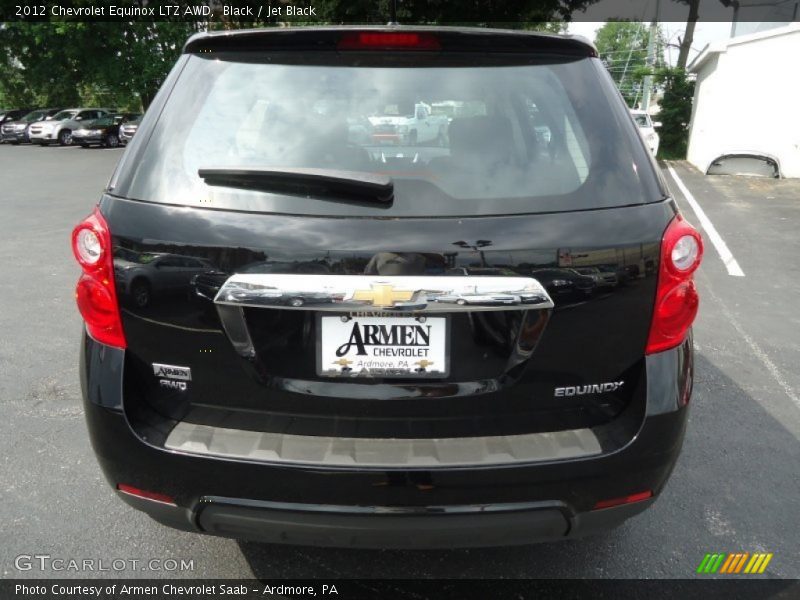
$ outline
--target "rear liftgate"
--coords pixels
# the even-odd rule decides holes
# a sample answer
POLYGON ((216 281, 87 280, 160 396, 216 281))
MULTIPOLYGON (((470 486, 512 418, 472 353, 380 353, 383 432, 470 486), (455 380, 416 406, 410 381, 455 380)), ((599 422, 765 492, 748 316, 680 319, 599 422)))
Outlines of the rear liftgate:
MULTIPOLYGON (((536 279, 521 277, 442 276, 415 277, 401 276, 240 274, 231 276, 220 289, 214 301, 227 334, 239 355, 250 360, 257 354, 245 321, 244 308, 315 311, 317 322, 316 368, 319 377, 351 381, 365 378, 440 379, 449 376, 449 317, 454 313, 515 310, 536 312, 539 332, 545 327, 554 303, 544 288, 536 279)), ((510 463, 590 455, 601 452, 596 438, 590 429, 570 430, 532 434, 459 438, 414 438, 392 439, 295 435, 273 432, 245 431, 181 422, 171 432, 165 446, 174 450, 266 462, 372 467, 444 467, 510 463)), ((529 357, 535 347, 518 343, 519 361, 529 357)))

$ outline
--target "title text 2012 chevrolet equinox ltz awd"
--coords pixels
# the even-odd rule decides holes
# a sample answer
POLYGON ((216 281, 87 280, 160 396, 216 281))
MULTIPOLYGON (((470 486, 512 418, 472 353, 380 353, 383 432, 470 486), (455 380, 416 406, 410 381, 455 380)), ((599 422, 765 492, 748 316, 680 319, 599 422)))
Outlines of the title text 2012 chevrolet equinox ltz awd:
POLYGON ((75 295, 86 325, 81 356, 85 408, 91 439, 103 471, 122 499, 166 525, 215 535, 283 543, 376 547, 444 547, 517 544, 576 536, 612 527, 649 506, 665 485, 681 448, 693 378, 691 326, 699 303, 692 276, 703 254, 700 236, 681 216, 619 95, 589 42, 576 38, 506 31, 396 27, 257 30, 194 36, 148 111, 94 212, 73 230, 73 250, 83 270, 75 295), (616 285, 575 289, 576 268, 615 274, 616 285))

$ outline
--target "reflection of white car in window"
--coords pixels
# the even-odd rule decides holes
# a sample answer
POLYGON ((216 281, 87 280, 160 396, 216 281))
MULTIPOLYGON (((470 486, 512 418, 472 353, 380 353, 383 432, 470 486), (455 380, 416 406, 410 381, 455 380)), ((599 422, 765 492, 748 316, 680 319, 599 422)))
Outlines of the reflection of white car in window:
POLYGON ((472 303, 491 304, 517 304, 521 302, 520 297, 508 294, 447 294, 434 297, 435 302, 455 303, 461 305, 472 303))
POLYGON ((614 272, 602 271, 596 267, 579 267, 572 270, 581 275, 587 276, 592 278, 598 287, 616 287, 619 282, 618 276, 614 272))
POLYGON ((444 145, 447 126, 449 119, 445 114, 432 114, 432 109, 430 105, 421 102, 415 104, 413 115, 393 115, 387 114, 370 116, 369 120, 373 127, 373 137, 375 141, 407 144, 411 145, 434 142, 444 145))
POLYGON ((472 294, 467 293, 461 294, 452 294, 440 295, 429 299, 445 303, 455 303, 459 305, 474 304, 492 304, 503 305, 536 304, 546 302, 547 298, 541 294, 533 292, 524 292, 516 294, 505 294, 501 293, 489 294, 482 294, 478 293, 472 294))
POLYGON ((660 122, 653 122, 650 116, 647 112, 640 110, 631 110, 631 113, 638 128, 646 144, 654 156, 657 154, 660 140, 659 136, 655 129, 662 126, 660 122))

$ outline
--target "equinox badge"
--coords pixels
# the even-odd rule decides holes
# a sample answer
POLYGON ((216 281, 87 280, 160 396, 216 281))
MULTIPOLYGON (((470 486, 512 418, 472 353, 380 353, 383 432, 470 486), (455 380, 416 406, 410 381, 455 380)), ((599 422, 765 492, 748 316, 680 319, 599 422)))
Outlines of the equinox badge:
POLYGON ((618 381, 596 384, 591 384, 576 386, 572 386, 556 387, 554 391, 554 397, 572 396, 592 394, 598 394, 610 392, 618 390, 624 383, 624 381, 618 381))

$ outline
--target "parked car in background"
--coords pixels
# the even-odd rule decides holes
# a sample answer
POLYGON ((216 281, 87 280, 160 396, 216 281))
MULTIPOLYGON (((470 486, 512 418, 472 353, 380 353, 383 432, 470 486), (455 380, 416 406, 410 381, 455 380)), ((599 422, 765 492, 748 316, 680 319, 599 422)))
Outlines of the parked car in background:
POLYGON ((0 110, 0 125, 7 122, 12 121, 19 119, 31 111, 33 109, 27 108, 21 109, 4 109, 0 110))
POLYGON ((660 140, 658 133, 654 130, 662 126, 660 122, 653 122, 650 115, 646 111, 640 110, 630 110, 633 118, 646 144, 654 156, 657 154, 660 140))
POLYGON ((40 109, 29 112, 17 120, 7 121, 0 125, 0 141, 5 143, 18 144, 24 142, 30 142, 29 135, 29 129, 32 124, 46 120, 58 113, 62 109, 56 108, 54 109, 40 109))
POLYGON ((121 142, 120 137, 120 129, 123 123, 130 119, 139 117, 139 113, 123 113, 119 114, 113 114, 88 122, 83 126, 73 132, 73 142, 83 147, 88 147, 92 145, 96 145, 109 148, 115 148, 119 146, 121 142))
POLYGON ((119 139, 122 144, 127 144, 132 139, 136 132, 143 116, 141 114, 134 118, 126 121, 121 124, 119 130, 119 139))
POLYGON ((142 114, 138 112, 114 112, 113 116, 116 122, 120 124, 129 122, 130 121, 141 118, 142 114))
POLYGON ((73 131, 82 127, 86 122, 106 116, 112 111, 107 109, 91 108, 74 108, 63 110, 56 114, 51 119, 33 124, 29 127, 29 136, 32 143, 43 145, 54 143, 64 146, 72 145, 73 141, 72 135, 73 131))
MULTIPOLYGON (((2 129, 3 125, 20 119, 31 111, 29 107, 28 109, 8 109, 0 110, 0 130, 2 129)), ((0 143, 2 143, 2 138, 0 138, 0 143)))

